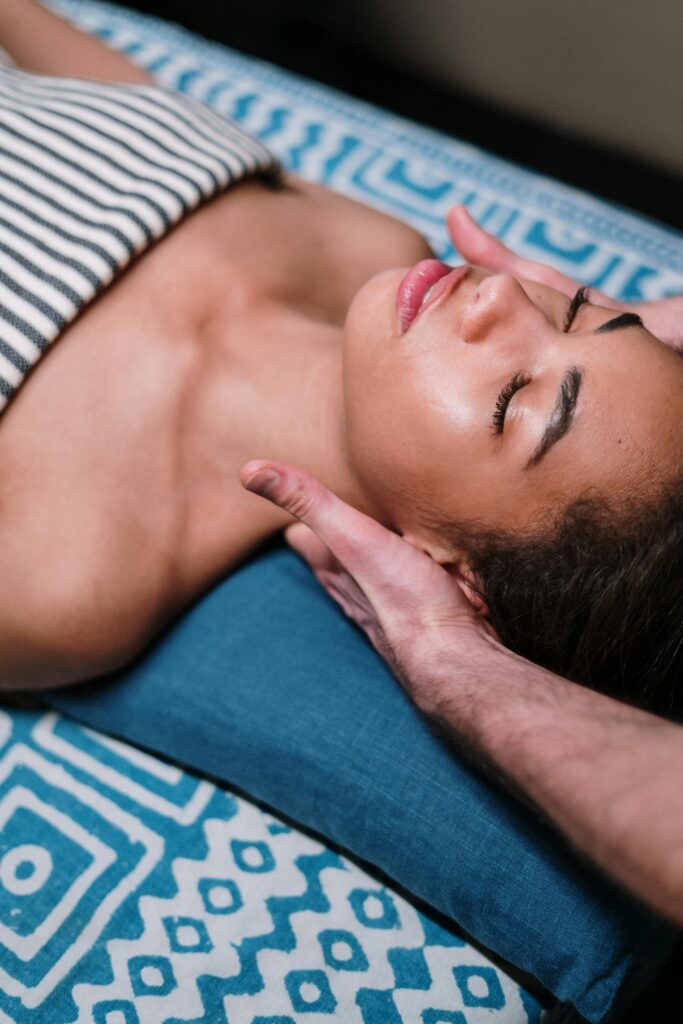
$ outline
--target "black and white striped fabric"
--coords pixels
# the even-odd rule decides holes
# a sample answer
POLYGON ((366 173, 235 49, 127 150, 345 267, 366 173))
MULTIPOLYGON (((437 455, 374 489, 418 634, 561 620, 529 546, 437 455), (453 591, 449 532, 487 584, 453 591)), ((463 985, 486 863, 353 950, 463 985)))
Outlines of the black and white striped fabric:
POLYGON ((154 86, 110 84, 35 75, 18 69, 0 48, 0 413, 45 351, 86 304, 136 257, 193 209, 242 178, 255 174, 278 175, 277 161, 258 140, 193 99, 154 86))

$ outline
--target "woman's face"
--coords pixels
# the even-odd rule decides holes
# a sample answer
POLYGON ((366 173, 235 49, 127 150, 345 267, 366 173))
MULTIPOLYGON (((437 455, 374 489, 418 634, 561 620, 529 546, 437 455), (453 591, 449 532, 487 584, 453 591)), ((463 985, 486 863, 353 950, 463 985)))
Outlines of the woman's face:
POLYGON ((587 493, 602 495, 621 507, 635 496, 636 501, 683 470, 683 360, 638 324, 614 322, 618 312, 586 302, 580 305, 549 287, 472 267, 443 278, 406 328, 405 285, 402 311, 397 309, 397 297, 407 269, 389 270, 372 278, 357 294, 347 316, 344 355, 344 383, 349 453, 360 482, 389 524, 404 533, 425 534, 423 524, 437 518, 515 532, 533 528, 549 512, 587 493))

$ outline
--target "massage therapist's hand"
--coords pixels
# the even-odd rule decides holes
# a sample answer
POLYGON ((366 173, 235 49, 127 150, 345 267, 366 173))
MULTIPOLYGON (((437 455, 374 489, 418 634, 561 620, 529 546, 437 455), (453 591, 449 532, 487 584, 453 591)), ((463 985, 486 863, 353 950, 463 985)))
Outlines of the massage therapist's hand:
MULTIPOLYGON (((525 259, 504 246, 501 242, 478 225, 463 206, 455 206, 447 214, 447 224, 452 242, 465 260, 494 272, 502 272, 550 286, 570 296, 574 295, 580 283, 543 263, 525 259)), ((591 287, 590 291, 591 301, 610 308, 637 313, 642 319, 646 328, 664 343, 678 351, 683 351, 683 295, 656 300, 633 303, 621 302, 591 287)))
POLYGON ((604 871, 658 911, 683 927, 683 788, 683 728, 558 677, 516 656, 492 638, 450 574, 406 541, 337 498, 310 475, 287 465, 256 459, 244 465, 240 475, 244 487, 273 501, 300 521, 285 532, 292 547, 305 558, 324 587, 365 631, 418 706, 454 737, 463 752, 542 811, 577 849, 601 866, 604 871))
POLYGON ((421 692, 421 681, 429 678, 429 667, 442 651, 463 648, 490 632, 488 626, 465 597, 457 579, 420 550, 363 513, 343 502, 312 476, 289 465, 255 460, 244 465, 239 478, 247 489, 271 500, 300 521, 286 530, 286 538, 291 547, 304 558, 325 590, 338 602, 346 614, 360 626, 420 707, 430 705, 429 694, 421 692))

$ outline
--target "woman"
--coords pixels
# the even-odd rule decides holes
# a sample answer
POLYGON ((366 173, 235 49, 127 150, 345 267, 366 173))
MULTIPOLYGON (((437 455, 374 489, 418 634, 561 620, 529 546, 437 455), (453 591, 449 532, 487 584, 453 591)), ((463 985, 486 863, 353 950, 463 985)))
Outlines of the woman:
MULTIPOLYGON (((237 473, 245 461, 260 454, 304 467, 346 500, 417 543, 458 575, 472 600, 510 643, 564 672, 578 632, 591 638, 572 675, 614 689, 631 673, 624 647, 595 651, 603 606, 613 617, 637 577, 648 596, 662 560, 680 567, 681 414, 683 410, 683 361, 632 317, 618 318, 580 292, 571 300, 552 288, 467 266, 452 271, 435 262, 425 240, 403 224, 288 175, 274 188, 267 157, 252 167, 268 176, 243 178, 185 218, 86 306, 12 395, 0 428, 0 467, 6 482, 0 513, 6 543, 0 556, 0 678, 5 686, 54 685, 105 672, 131 659, 183 607, 289 520, 289 515, 242 490, 237 473), (666 538, 659 562, 632 569, 654 522, 666 538), (566 597, 584 591, 588 556, 598 608, 567 610, 566 597), (554 608, 576 621, 556 651, 554 608)), ((28 0, 9 0, 0 14, 0 42, 29 71, 145 83, 141 72, 28 0)), ((662 690, 678 633, 652 630, 640 600, 625 621, 646 631, 663 663, 654 690, 662 690)), ((26 95, 45 95, 59 85, 23 79, 26 95)), ((615 632, 608 617, 599 649, 615 632)))

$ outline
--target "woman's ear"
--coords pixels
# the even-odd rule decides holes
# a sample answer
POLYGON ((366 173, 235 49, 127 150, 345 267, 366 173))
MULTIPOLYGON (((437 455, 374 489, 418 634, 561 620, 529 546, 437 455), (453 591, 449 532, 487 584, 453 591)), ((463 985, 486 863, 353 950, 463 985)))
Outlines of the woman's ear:
POLYGON ((444 548, 438 541, 419 536, 409 531, 402 534, 403 539, 425 553, 455 577, 464 595, 478 614, 485 618, 490 617, 490 611, 488 606, 481 596, 477 578, 465 553, 444 548))
POLYGON ((456 576, 461 589, 472 606, 482 617, 487 619, 491 616, 489 607, 482 597, 479 591, 478 582, 467 559, 455 564, 445 567, 456 576))

